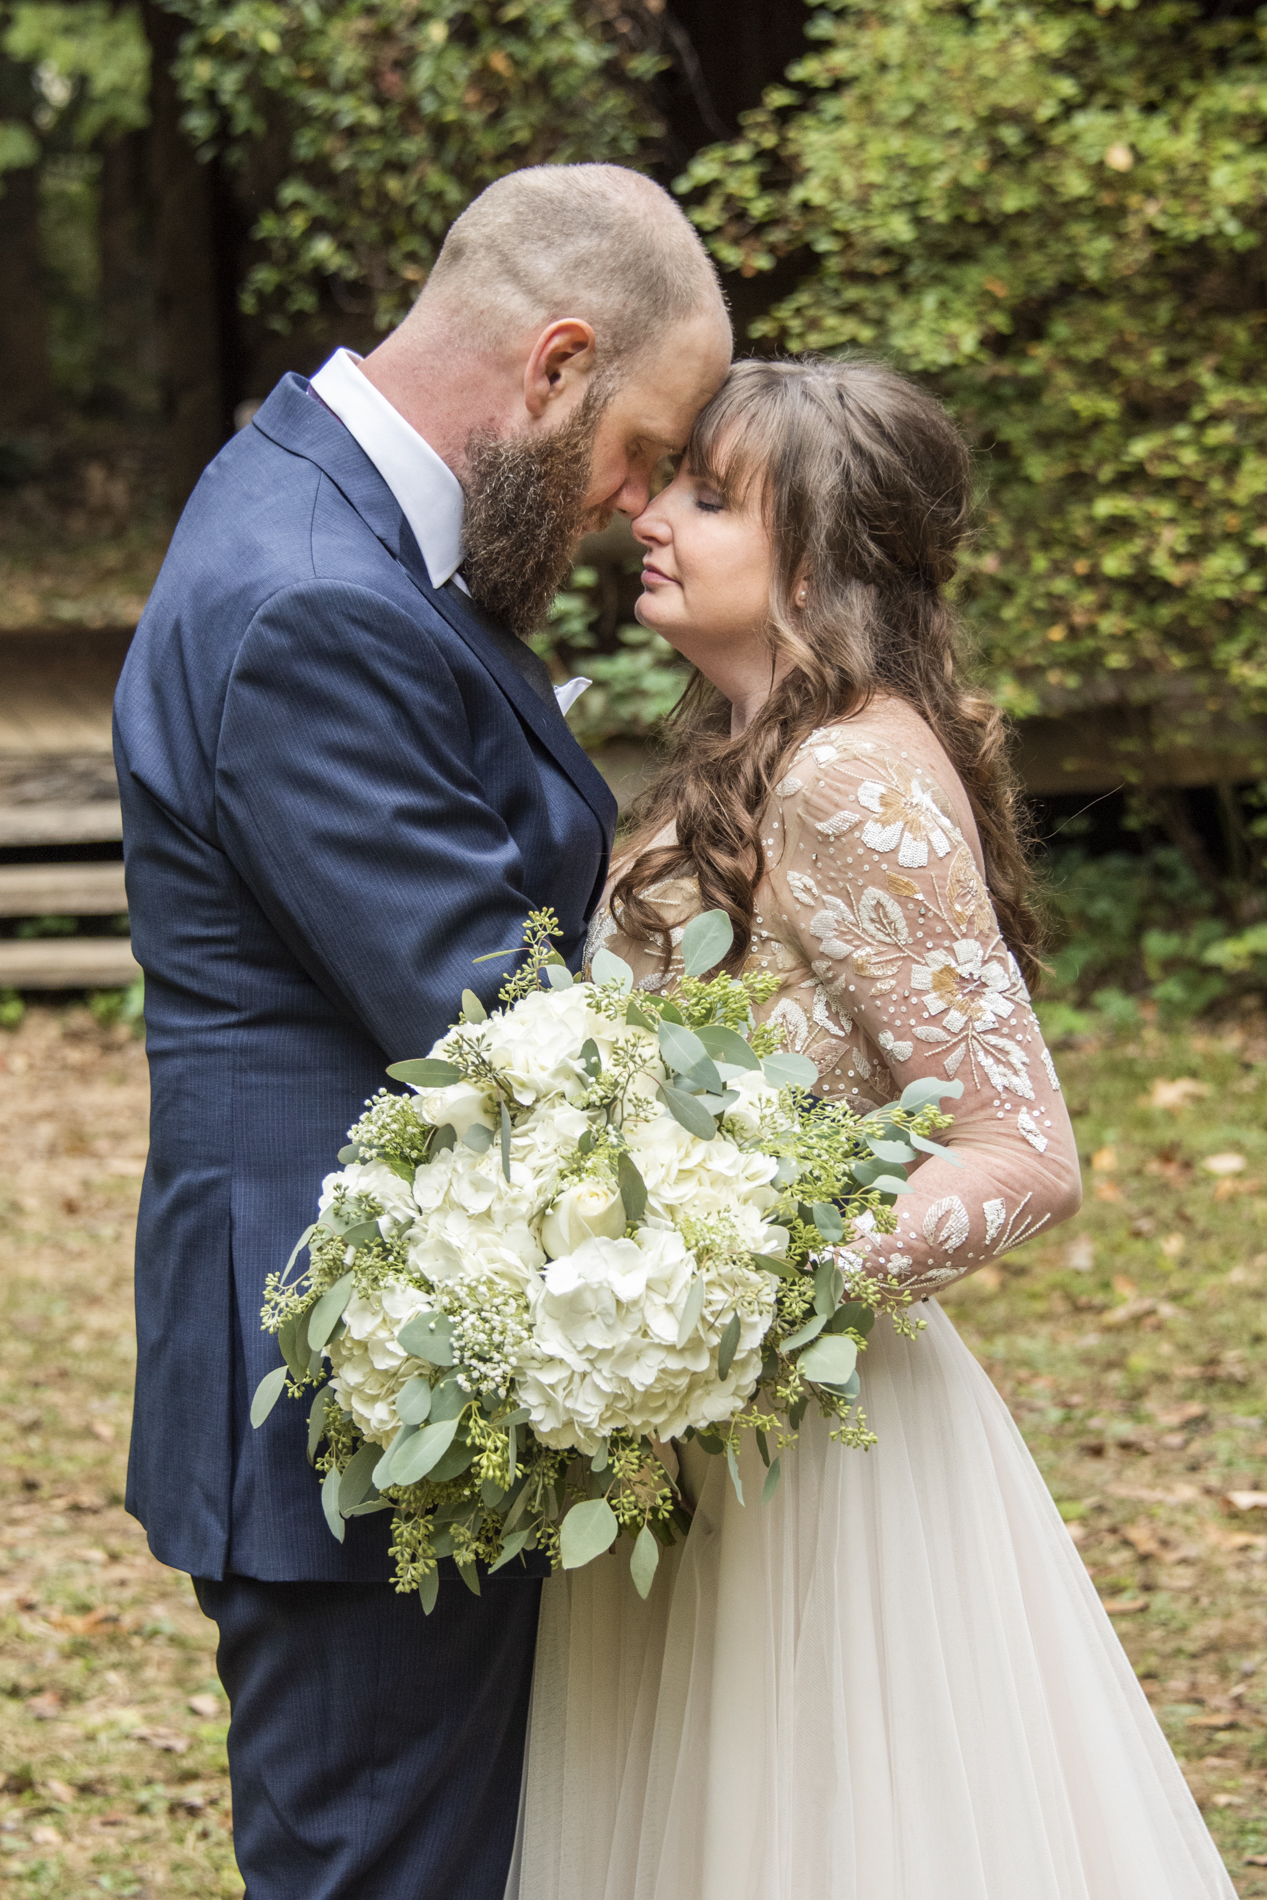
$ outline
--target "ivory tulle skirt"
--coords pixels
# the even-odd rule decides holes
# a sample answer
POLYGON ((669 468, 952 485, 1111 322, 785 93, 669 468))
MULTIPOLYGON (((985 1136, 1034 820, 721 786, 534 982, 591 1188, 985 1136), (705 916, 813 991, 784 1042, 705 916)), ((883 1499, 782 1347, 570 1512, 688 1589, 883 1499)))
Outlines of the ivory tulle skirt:
POLYGON ((689 1539, 664 1559, 647 1604, 633 1592, 624 1551, 545 1585, 520 1829, 506 1900, 1096 1900, 1234 1900, 1231 1882, 1046 1488, 1003 1402, 933 1301, 926 1333, 906 1343, 881 1324, 862 1363, 867 1411, 881 1443, 866 1455, 832 1445, 825 1422, 809 1416, 771 1503, 759 1503, 764 1470, 753 1447, 742 1470, 748 1506, 738 1505, 724 1463, 688 1446, 686 1480, 699 1502, 689 1539))

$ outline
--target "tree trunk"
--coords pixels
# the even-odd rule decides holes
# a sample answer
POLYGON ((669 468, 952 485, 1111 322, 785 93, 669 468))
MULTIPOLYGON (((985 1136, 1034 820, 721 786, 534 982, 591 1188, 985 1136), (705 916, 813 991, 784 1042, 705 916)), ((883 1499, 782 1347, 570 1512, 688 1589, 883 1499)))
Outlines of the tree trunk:
POLYGON ((0 301, 0 360, 7 368, 0 380, 0 427, 19 427, 48 419, 54 401, 49 352, 48 317, 44 286, 39 221, 40 208, 38 167, 10 170, 0 175, 0 257, 3 261, 4 288, 0 301))
POLYGON ((171 69, 185 25, 153 0, 144 0, 143 13, 152 56, 150 151, 155 214, 155 284, 159 367, 168 436, 167 460, 169 495, 180 507, 226 437, 221 344, 220 304, 212 180, 208 167, 199 163, 179 124, 180 106, 171 69))
POLYGON ((102 398, 114 412, 129 416, 148 410, 158 371, 154 330, 153 261, 153 211, 147 133, 137 130, 101 144, 99 236, 101 347, 97 384, 102 398))

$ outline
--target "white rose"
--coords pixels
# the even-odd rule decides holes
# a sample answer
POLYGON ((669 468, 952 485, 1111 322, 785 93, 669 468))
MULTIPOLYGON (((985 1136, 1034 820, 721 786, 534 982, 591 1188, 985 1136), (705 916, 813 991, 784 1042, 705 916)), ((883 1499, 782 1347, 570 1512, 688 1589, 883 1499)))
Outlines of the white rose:
POLYGON ((416 1098, 419 1110, 424 1119, 438 1127, 451 1125, 459 1139, 475 1124, 494 1130, 498 1121, 488 1096, 469 1081, 463 1080, 441 1089, 422 1090, 416 1098))
POLYGON ((541 1244, 552 1260, 568 1254, 596 1235, 617 1238, 623 1234, 627 1223, 627 1216, 619 1192, 607 1185, 594 1180, 583 1180, 572 1185, 561 1194, 546 1215, 541 1227, 541 1244))

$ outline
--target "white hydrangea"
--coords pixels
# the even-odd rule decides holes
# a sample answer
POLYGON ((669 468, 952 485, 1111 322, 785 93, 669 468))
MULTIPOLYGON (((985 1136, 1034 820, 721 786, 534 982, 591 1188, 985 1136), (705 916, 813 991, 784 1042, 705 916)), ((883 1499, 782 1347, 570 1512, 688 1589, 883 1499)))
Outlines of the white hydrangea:
POLYGON ((435 1044, 431 1055, 447 1060, 454 1037, 474 1037, 489 1060, 506 1075, 515 1100, 524 1106, 560 1099, 576 1103, 590 1085, 579 1053, 586 1040, 593 1040, 606 1063, 617 1038, 631 1033, 623 1025, 595 1012, 588 1001, 592 992, 587 984, 558 990, 546 989, 531 993, 509 1010, 493 1014, 485 1023, 450 1031, 435 1044))
POLYGON ((368 1163, 353 1163, 325 1178, 319 1203, 320 1215, 326 1214, 333 1206, 335 1185, 340 1183, 350 1196, 371 1196, 384 1210, 378 1224, 385 1238, 389 1238, 397 1226, 409 1224, 415 1219, 418 1211, 410 1185, 385 1162, 376 1160, 368 1163))
POLYGON ((680 1349, 676 1342, 698 1263, 675 1228, 657 1222, 643 1226, 634 1238, 591 1237, 571 1253, 551 1262, 529 1294, 534 1335, 521 1363, 517 1394, 529 1409, 531 1426, 544 1444, 594 1453, 605 1436, 618 1429, 667 1439, 730 1416, 753 1391, 759 1371, 761 1342, 773 1311, 773 1296, 768 1276, 728 1262, 707 1272, 704 1305, 699 1321, 680 1349), (741 1316, 740 1343, 726 1380, 717 1379, 717 1348, 723 1328, 736 1310, 741 1316))
POLYGON ((395 1411, 395 1397, 408 1378, 428 1367, 402 1350, 395 1336, 407 1322, 421 1313, 436 1310, 431 1293, 400 1279, 390 1279, 369 1294, 353 1293, 344 1312, 344 1327, 328 1346, 333 1372, 331 1384, 340 1405, 349 1412, 365 1437, 384 1446, 391 1442, 400 1424, 395 1411))

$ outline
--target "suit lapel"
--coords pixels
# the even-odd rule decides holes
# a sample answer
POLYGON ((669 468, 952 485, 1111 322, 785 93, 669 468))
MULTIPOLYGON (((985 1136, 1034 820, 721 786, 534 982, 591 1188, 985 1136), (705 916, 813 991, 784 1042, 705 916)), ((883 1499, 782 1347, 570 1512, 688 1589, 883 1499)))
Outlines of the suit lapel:
POLYGON ((602 777, 574 737, 553 700, 543 700, 498 645, 477 607, 455 590, 434 589, 414 537, 391 490, 342 422, 309 394, 306 380, 289 372, 258 411, 251 425, 291 452, 299 454, 321 468, 431 606, 474 654, 510 701, 522 723, 535 735, 595 814, 610 841, 617 816, 617 803, 602 777))

